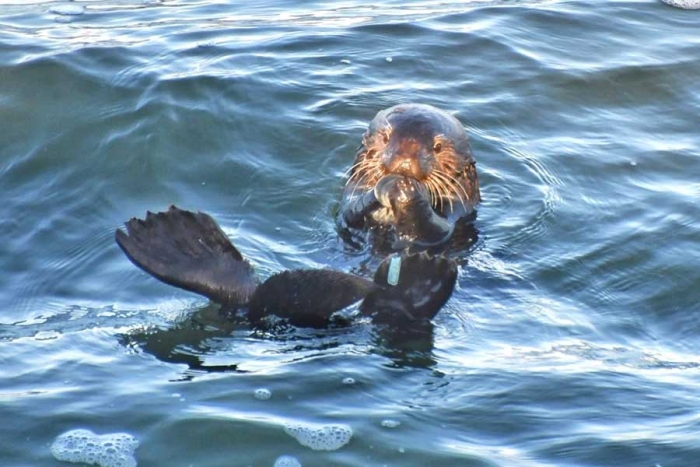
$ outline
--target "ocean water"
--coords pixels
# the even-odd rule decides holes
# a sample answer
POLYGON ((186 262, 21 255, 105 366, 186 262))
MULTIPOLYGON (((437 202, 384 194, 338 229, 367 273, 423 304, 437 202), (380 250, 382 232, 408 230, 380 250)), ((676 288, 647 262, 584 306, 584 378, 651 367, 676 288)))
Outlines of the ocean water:
POLYGON ((360 2, 128 0, 31 2, 0 1, 0 466, 67 466, 53 457, 50 444, 65 431, 83 429, 99 434, 128 433, 140 442, 134 456, 139 466, 272 466, 281 455, 294 456, 303 466, 583 466, 686 467, 700 464, 700 14, 656 1, 460 1, 408 0, 369 5, 360 2), (463 258, 455 293, 425 334, 388 334, 364 321, 347 328, 266 334, 219 319, 216 304, 152 279, 131 264, 113 241, 114 230, 129 218, 175 205, 212 214, 262 277, 286 268, 325 267, 367 273, 368 253, 347 248, 339 238, 333 220, 344 178, 367 124, 378 110, 403 102, 430 103, 456 115, 471 134, 484 197, 476 221, 480 240, 463 258), (287 424, 344 425, 354 432, 349 443, 333 451, 310 450, 284 431, 287 424), (257 389, 270 390, 270 399, 254 397, 257 389))

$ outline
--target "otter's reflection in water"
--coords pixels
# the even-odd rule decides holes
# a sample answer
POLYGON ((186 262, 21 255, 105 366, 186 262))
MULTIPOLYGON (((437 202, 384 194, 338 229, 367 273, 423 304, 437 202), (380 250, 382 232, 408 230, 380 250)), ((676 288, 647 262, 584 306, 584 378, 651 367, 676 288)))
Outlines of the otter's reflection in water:
POLYGON ((243 316, 237 315, 233 320, 229 313, 224 313, 217 304, 211 304, 192 313, 181 321, 166 328, 161 327, 141 328, 118 336, 120 345, 150 354, 162 362, 188 365, 181 379, 190 380, 200 375, 210 373, 250 373, 252 360, 258 358, 260 347, 253 350, 249 347, 267 343, 275 343, 274 353, 294 355, 294 359, 302 360, 307 356, 317 357, 320 352, 327 352, 345 346, 351 346, 354 353, 357 348, 368 349, 370 353, 388 358, 391 367, 406 367, 429 368, 436 364, 433 355, 433 325, 429 322, 414 323, 409 327, 398 328, 386 325, 373 325, 367 322, 342 323, 327 329, 305 329, 286 325, 272 326, 266 329, 252 328, 243 316))
POLYGON ((397 328, 390 326, 375 326, 372 331, 372 352, 390 358, 392 366, 399 367, 430 368, 436 364, 433 354, 434 342, 434 325, 430 322, 414 323, 407 327, 397 328))
POLYGON ((164 362, 187 365, 188 369, 183 379, 190 379, 200 372, 245 372, 238 369, 238 363, 224 364, 209 364, 205 361, 207 356, 214 354, 220 349, 228 345, 227 341, 231 339, 234 331, 243 324, 227 318, 225 320, 219 313, 219 306, 214 304, 209 305, 191 314, 186 318, 170 327, 152 327, 136 329, 126 334, 119 335, 118 340, 121 345, 147 353, 164 362))

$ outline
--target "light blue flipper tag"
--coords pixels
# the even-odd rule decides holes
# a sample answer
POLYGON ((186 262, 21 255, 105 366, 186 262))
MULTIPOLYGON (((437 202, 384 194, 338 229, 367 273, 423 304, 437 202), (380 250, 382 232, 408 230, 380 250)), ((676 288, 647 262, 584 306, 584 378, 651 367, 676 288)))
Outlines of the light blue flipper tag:
POLYGON ((401 266, 401 256, 395 256, 390 259, 387 280, 388 284, 393 286, 398 285, 401 266))

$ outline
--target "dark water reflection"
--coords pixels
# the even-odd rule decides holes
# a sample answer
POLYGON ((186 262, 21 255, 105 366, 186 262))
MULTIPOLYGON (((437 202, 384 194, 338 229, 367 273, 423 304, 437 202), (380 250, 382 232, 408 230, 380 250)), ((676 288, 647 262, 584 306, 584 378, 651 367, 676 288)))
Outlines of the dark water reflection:
POLYGON ((117 337, 119 343, 128 349, 145 352, 164 362, 187 365, 188 370, 182 375, 187 381, 201 374, 221 372, 244 372, 236 362, 236 340, 259 341, 271 340, 284 343, 286 348, 276 351, 295 360, 321 354, 325 351, 339 347, 344 344, 363 346, 370 352, 389 358, 393 367, 429 368, 437 364, 433 357, 434 324, 422 323, 400 329, 384 325, 373 326, 368 323, 355 323, 324 330, 307 330, 286 326, 266 330, 252 329, 243 316, 232 319, 215 304, 193 312, 182 320, 164 327, 137 328, 117 337), (224 363, 220 361, 224 354, 232 363, 224 363), (212 364, 206 360, 215 358, 218 363, 212 364))

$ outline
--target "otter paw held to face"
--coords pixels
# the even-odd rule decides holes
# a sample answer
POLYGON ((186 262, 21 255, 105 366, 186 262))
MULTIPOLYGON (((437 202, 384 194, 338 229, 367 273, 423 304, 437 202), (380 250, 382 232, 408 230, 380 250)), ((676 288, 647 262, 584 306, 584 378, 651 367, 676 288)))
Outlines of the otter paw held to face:
POLYGON ((416 180, 409 177, 391 174, 383 177, 377 184, 374 190, 375 196, 383 206, 390 208, 405 205, 417 200, 430 200, 429 192, 425 186, 416 180))

